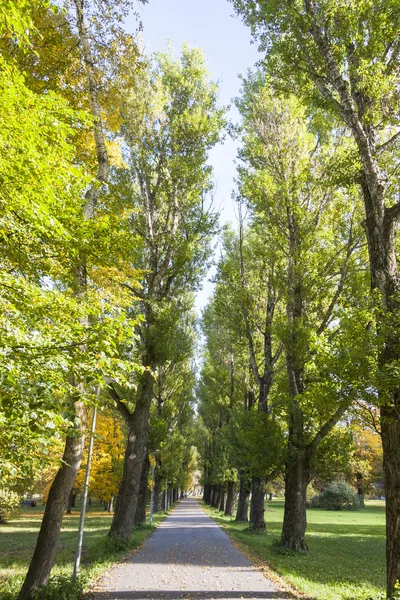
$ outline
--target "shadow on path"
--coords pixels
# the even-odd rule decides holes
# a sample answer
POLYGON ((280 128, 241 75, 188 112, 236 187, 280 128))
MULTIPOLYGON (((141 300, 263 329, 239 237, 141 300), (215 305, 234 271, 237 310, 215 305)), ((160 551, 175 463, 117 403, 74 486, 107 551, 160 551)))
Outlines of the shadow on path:
POLYGON ((166 591, 151 590, 147 591, 120 591, 91 593, 89 598, 95 600, 188 600, 192 599, 211 600, 215 600, 222 599, 226 600, 257 599, 276 599, 281 600, 295 598, 290 594, 286 594, 282 592, 268 591, 263 592, 229 591, 180 591, 176 590, 166 591))
POLYGON ((93 600, 195 600, 284 599, 294 597, 278 591, 233 544, 228 535, 209 517, 203 511, 196 500, 189 498, 182 500, 179 504, 146 542, 140 551, 123 563, 110 570, 100 583, 98 590, 88 596, 93 600))

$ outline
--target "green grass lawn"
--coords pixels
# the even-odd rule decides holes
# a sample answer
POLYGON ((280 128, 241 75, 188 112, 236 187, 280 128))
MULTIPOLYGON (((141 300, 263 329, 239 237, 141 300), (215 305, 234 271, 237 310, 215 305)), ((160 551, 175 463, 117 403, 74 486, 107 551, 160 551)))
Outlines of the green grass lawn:
MULTIPOLYGON (((17 596, 27 570, 31 556, 33 552, 43 513, 43 507, 38 506, 34 508, 26 507, 22 508, 19 518, 12 520, 4 525, 0 525, 0 600, 14 600, 17 596)), ((150 534, 154 527, 144 526, 135 530, 128 544, 117 543, 106 537, 111 521, 112 515, 103 512, 102 506, 92 505, 86 516, 81 567, 82 578, 89 584, 110 565, 136 547, 150 534)), ((79 505, 72 515, 65 515, 59 542, 55 566, 52 572, 52 577, 68 577, 72 574, 79 518, 79 505)), ((154 516, 154 526, 164 518, 165 513, 160 513, 154 516)), ((73 597, 72 589, 65 597, 69 599, 73 597)), ((61 597, 61 593, 53 592, 53 598, 61 597)))
POLYGON ((338 512, 319 509, 308 509, 307 514, 308 525, 306 538, 310 551, 307 555, 282 554, 273 547, 274 540, 279 540, 283 516, 283 501, 275 500, 266 504, 267 534, 256 534, 245 531, 247 525, 236 523, 216 510, 207 508, 211 515, 231 536, 252 553, 267 563, 291 584, 311 598, 321 600, 363 600, 367 598, 380 598, 385 586, 385 517, 383 501, 368 501, 364 510, 355 512, 349 511, 338 512))

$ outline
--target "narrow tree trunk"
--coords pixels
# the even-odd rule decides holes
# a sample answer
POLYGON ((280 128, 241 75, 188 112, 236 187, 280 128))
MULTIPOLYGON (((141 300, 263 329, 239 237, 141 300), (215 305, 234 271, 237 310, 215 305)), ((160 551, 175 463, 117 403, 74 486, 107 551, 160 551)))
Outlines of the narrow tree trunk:
POLYGON ((209 502, 207 503, 211 506, 213 506, 214 498, 215 492, 216 494, 215 486, 211 484, 210 489, 209 502))
POLYGON ((213 508, 214 508, 218 509, 219 507, 221 495, 221 485, 217 485, 219 486, 216 486, 216 492, 214 495, 214 499, 213 508))
POLYGON ((148 485, 148 481, 150 465, 148 454, 144 461, 140 481, 139 494, 137 506, 134 521, 135 524, 146 524, 146 509, 147 503, 148 485))
POLYGON ((204 487, 203 500, 206 504, 209 504, 210 494, 210 486, 207 482, 204 487))
POLYGON ((265 531, 266 527, 264 517, 265 489, 265 483, 262 478, 254 477, 253 476, 251 486, 250 520, 250 528, 255 531, 265 531))
POLYGON ((236 517, 235 520, 241 522, 248 522, 248 517, 249 499, 250 491, 249 482, 245 475, 240 476, 239 494, 236 517))
MULTIPOLYGON (((129 434, 125 454, 122 480, 117 499, 111 527, 108 536, 113 537, 129 538, 134 522, 138 501, 141 475, 143 464, 147 454, 148 422, 151 403, 153 396, 153 387, 154 381, 150 370, 146 370, 142 375, 138 390, 135 410, 129 421, 129 434)), ((153 361, 144 359, 143 364, 152 365, 153 361)))
POLYGON ((306 524, 306 494, 307 488, 310 478, 310 473, 304 453, 299 452, 296 456, 292 456, 290 462, 288 460, 285 481, 285 495, 284 518, 280 545, 285 548, 299 552, 307 552, 308 548, 305 540, 306 524))
POLYGON ((68 498, 67 505, 66 514, 71 514, 72 512, 72 508, 76 506, 75 505, 76 493, 75 495, 72 488, 68 498))
POLYGON ((162 510, 161 489, 162 484, 162 480, 156 470, 154 489, 154 501, 153 510, 155 514, 161 510, 162 510))
POLYGON ((219 507, 219 510, 223 512, 225 511, 225 500, 226 492, 224 486, 222 486, 221 491, 219 507))
POLYGON ((364 495, 363 482, 363 478, 361 473, 357 473, 357 493, 359 497, 361 507, 365 508, 364 495))
MULTIPOLYGON (((51 486, 35 548, 25 580, 17 600, 31 600, 34 590, 47 584, 54 561, 64 512, 81 463, 84 444, 84 435, 71 435, 66 438, 62 464, 51 486)), ((83 402, 79 401, 74 404, 75 413, 80 420, 79 429, 83 430, 85 426, 85 411, 83 402)))
POLYGON ((110 501, 108 509, 108 513, 112 513, 113 512, 113 508, 114 496, 112 496, 110 501))
POLYGON ((171 487, 168 491, 168 507, 171 508, 173 504, 173 491, 171 487))
POLYGON ((236 487, 234 482, 233 481, 229 481, 227 485, 227 495, 225 509, 225 513, 224 511, 225 516, 229 516, 233 517, 234 515, 235 497, 236 487))
POLYGON ((392 596, 396 585, 400 580, 400 423, 398 419, 399 403, 396 398, 397 408, 385 407, 381 407, 381 427, 383 451, 383 462, 385 482, 386 514, 386 542, 387 564, 387 583, 388 597, 392 596))

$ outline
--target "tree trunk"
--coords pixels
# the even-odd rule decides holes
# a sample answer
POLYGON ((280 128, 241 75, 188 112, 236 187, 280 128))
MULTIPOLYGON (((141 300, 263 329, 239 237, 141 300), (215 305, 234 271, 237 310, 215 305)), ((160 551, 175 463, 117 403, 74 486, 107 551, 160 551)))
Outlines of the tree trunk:
MULTIPOLYGON (((135 409, 133 415, 127 416, 129 432, 125 454, 122 480, 117 499, 111 527, 108 536, 113 537, 129 538, 133 526, 138 502, 141 474, 144 461, 147 455, 148 424, 150 408, 153 397, 153 390, 154 380, 150 370, 146 370, 142 375, 138 390, 135 409)), ((144 358, 143 364, 152 367, 154 361, 144 358)))
POLYGON ((144 461, 140 481, 139 494, 137 506, 134 521, 135 524, 146 524, 146 509, 147 503, 148 485, 148 481, 150 466, 148 454, 144 461))
POLYGON ((398 420, 398 413, 400 406, 396 409, 384 406, 381 409, 381 427, 383 451, 383 461, 385 484, 386 510, 386 542, 387 564, 387 590, 388 598, 392 596, 396 583, 400 581, 400 423, 398 420))
POLYGON ((235 520, 241 522, 248 522, 248 515, 249 499, 250 491, 249 482, 245 475, 240 476, 239 494, 236 517, 235 520))
POLYGON ((154 513, 156 513, 163 509, 161 492, 162 480, 160 476, 156 470, 154 489, 154 502, 153 509, 154 513))
POLYGON ((284 517, 280 546, 298 552, 307 552, 308 548, 305 540, 306 524, 306 497, 307 487, 310 480, 310 471, 308 466, 304 451, 293 455, 287 464, 285 483, 285 494, 284 517))
MULTIPOLYGON (((81 463, 84 444, 84 435, 71 435, 66 438, 62 464, 57 473, 50 490, 34 552, 30 564, 29 569, 17 600, 31 600, 34 590, 47 584, 54 561, 64 512, 81 463)), ((85 426, 85 411, 83 402, 79 401, 74 404, 75 413, 80 423, 75 429, 83 430, 85 426)))
POLYGON ((114 496, 112 496, 110 501, 108 509, 108 513, 112 513, 113 511, 114 496))
POLYGON ((225 511, 225 500, 226 492, 224 486, 222 486, 221 491, 219 507, 219 510, 223 512, 225 511))
POLYGON ((216 486, 212 485, 210 487, 209 502, 207 503, 211 506, 213 506, 214 498, 215 493, 216 493, 215 487, 216 486))
POLYGON ((209 504, 210 496, 210 486, 207 482, 204 487, 203 500, 206 504, 209 504))
POLYGON ((250 528, 255 531, 265 531, 266 527, 264 517, 265 489, 265 481, 261 478, 253 476, 251 484, 251 493, 250 516, 250 528))
POLYGON ((76 507, 75 506, 76 495, 72 489, 70 493, 68 498, 67 505, 66 514, 71 514, 72 512, 72 508, 76 507))
POLYGON ((225 509, 225 513, 224 511, 225 516, 229 516, 233 517, 234 515, 235 497, 236 487, 234 482, 232 481, 228 481, 227 488, 227 495, 225 509))
POLYGON ((213 508, 214 508, 218 509, 219 507, 221 495, 221 485, 217 485, 219 486, 216 486, 216 494, 215 492, 214 497, 213 508))
POLYGON ((168 507, 171 508, 173 504, 173 492, 172 488, 169 488, 168 493, 168 507))

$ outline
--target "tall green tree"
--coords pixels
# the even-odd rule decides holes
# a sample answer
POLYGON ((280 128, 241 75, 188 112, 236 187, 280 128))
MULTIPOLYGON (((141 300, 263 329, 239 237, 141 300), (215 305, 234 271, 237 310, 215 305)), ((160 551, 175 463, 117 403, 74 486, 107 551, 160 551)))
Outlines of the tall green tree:
POLYGON ((400 540, 397 534, 397 524, 400 518, 400 439, 398 362, 399 358, 398 304, 399 282, 396 245, 400 208, 395 191, 396 187, 399 135, 397 118, 400 98, 397 81, 400 57, 399 29, 400 11, 398 3, 388 0, 373 3, 369 0, 359 3, 311 0, 296 3, 234 0, 233 4, 259 41, 261 50, 268 51, 266 61, 270 72, 276 77, 276 86, 285 91, 294 90, 310 104, 333 117, 337 124, 344 124, 351 133, 353 143, 349 149, 349 162, 353 181, 360 186, 364 203, 365 216, 364 227, 368 244, 371 286, 381 298, 382 308, 377 314, 379 331, 384 339, 380 353, 380 373, 379 398, 382 420, 383 455, 386 491, 387 537, 387 595, 392 595, 396 582, 400 581, 400 540))
MULTIPOLYGON (((276 269, 277 289, 286 307, 279 317, 279 335, 286 357, 287 383, 281 392, 288 398, 286 406, 288 430, 285 473, 285 510, 281 545, 294 550, 307 551, 304 538, 306 527, 306 490, 311 478, 311 464, 321 442, 339 421, 356 397, 360 382, 359 378, 347 379, 339 373, 345 372, 346 358, 342 353, 342 345, 349 342, 350 332, 346 330, 353 317, 355 326, 359 320, 357 308, 363 293, 363 273, 358 274, 364 260, 360 249, 361 229, 357 224, 357 190, 351 195, 337 188, 327 176, 334 148, 330 139, 319 140, 313 132, 307 130, 307 122, 304 108, 292 97, 285 99, 274 97, 263 75, 256 72, 244 80, 242 97, 238 104, 243 117, 243 146, 240 152, 241 160, 239 187, 256 219, 268 233, 266 245, 280 248, 282 258, 276 269), (325 364, 330 366, 332 373, 321 367, 321 354, 325 364)), ((357 362, 357 344, 353 344, 353 362, 357 362)), ((364 353, 368 346, 359 349, 364 353)), ((367 337, 366 321, 364 328, 367 337)))
POLYGON ((144 317, 139 329, 140 362, 143 368, 142 375, 138 378, 133 413, 129 413, 120 405, 128 422, 129 432, 125 458, 123 478, 109 535, 123 537, 130 536, 138 498, 139 481, 147 446, 149 414, 154 395, 156 371, 162 361, 163 347, 158 341, 159 319, 165 306, 175 298, 196 288, 204 273, 210 250, 210 239, 216 227, 216 217, 207 205, 207 196, 212 187, 211 168, 207 163, 208 153, 220 138, 224 111, 217 106, 217 88, 208 78, 204 58, 200 52, 184 46, 180 59, 175 59, 170 51, 155 55, 126 89, 123 108, 123 134, 127 147, 128 170, 121 172, 121 192, 129 198, 134 212, 132 219, 132 232, 141 241, 134 264, 145 273, 137 294, 141 301, 140 309, 144 317))
MULTIPOLYGON (((85 401, 92 400, 92 387, 101 381, 104 372, 113 373, 116 365, 116 340, 132 336, 132 327, 122 307, 125 298, 117 289, 122 280, 134 283, 133 270, 124 263, 126 256, 122 252, 123 218, 111 218, 98 202, 108 176, 109 164, 90 46, 84 12, 88 4, 78 1, 70 8, 75 16, 75 31, 65 22, 66 38, 82 41, 78 57, 86 67, 79 83, 87 85, 87 91, 79 90, 88 112, 78 111, 79 102, 68 105, 65 80, 47 87, 42 84, 48 78, 43 71, 22 76, 24 62, 46 64, 36 51, 35 40, 40 37, 34 26, 37 9, 51 20, 58 10, 44 2, 36 5, 22 3, 16 7, 9 3, 2 6, 7 12, 2 31, 1 85, 4 116, 0 124, 3 151, 9 155, 1 161, 4 195, 2 199, 3 282, 1 300, 4 308, 2 324, 2 360, 5 368, 3 382, 5 402, 1 420, 3 426, 18 429, 19 444, 16 448, 8 435, 5 469, 12 472, 19 456, 29 449, 30 437, 40 436, 44 455, 48 437, 56 430, 65 437, 64 457, 50 492, 36 548, 20 597, 29 599, 36 588, 46 584, 53 563, 63 512, 81 460, 85 426, 85 401), (82 132, 92 139, 93 154, 85 160, 77 141, 82 132), (115 277, 117 267, 122 267, 122 273, 115 277)), ((48 36, 50 29, 41 33, 48 36)))

